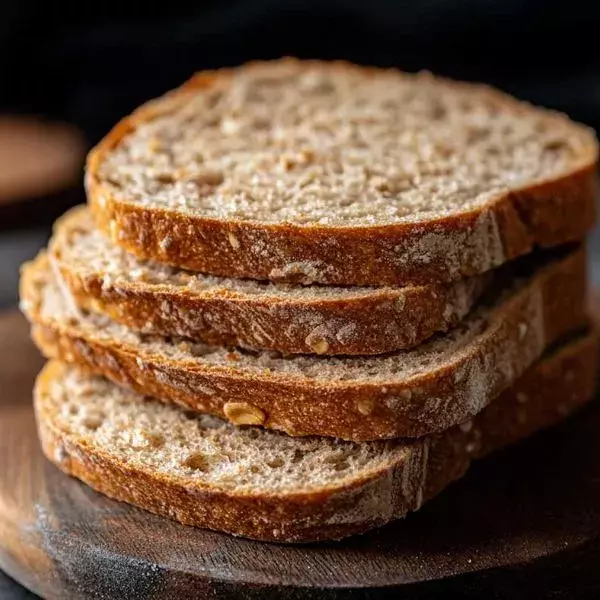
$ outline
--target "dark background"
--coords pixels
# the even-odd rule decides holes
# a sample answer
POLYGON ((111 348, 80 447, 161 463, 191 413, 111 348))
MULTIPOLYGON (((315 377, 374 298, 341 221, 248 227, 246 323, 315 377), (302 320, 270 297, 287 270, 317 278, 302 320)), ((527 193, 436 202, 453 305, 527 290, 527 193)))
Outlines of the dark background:
MULTIPOLYGON (((175 86, 199 69, 235 65, 247 60, 287 55, 329 59, 342 58, 361 63, 399 67, 409 71, 425 69, 457 78, 492 83, 526 100, 561 110, 600 130, 600 3, 593 0, 387 0, 257 1, 185 2, 170 0, 161 3, 63 2, 20 0, 0 0, 0 112, 31 113, 72 123, 82 130, 88 146, 98 141, 114 122, 140 103, 175 86)), ((34 254, 47 238, 50 223, 33 224, 34 208, 23 214, 18 230, 0 234, 0 306, 15 303, 18 263, 34 254)), ((600 245, 593 236, 594 281, 600 284, 600 245)), ((20 597, 14 589, 0 580, 0 600, 20 597)))
POLYGON ((2 0, 0 16, 0 108, 57 116, 80 125, 92 144, 120 117, 145 100, 179 84, 195 70, 237 64, 250 59, 291 55, 331 59, 343 58, 362 63, 399 67, 411 71, 425 68, 452 77, 490 82, 524 98, 569 112, 573 117, 600 128, 600 47, 598 37, 600 3, 590 0, 384 0, 258 1, 184 2, 178 1, 134 3, 88 2, 71 3, 24 0, 2 0))

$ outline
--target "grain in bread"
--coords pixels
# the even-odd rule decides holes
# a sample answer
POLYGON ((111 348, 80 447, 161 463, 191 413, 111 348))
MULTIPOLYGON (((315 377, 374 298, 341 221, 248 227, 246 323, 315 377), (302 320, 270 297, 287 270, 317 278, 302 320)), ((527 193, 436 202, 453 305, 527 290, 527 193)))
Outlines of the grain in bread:
POLYGON ((553 341, 585 322, 586 264, 583 247, 558 256, 513 281, 505 289, 497 290, 452 330, 412 349, 373 357, 326 357, 232 350, 178 338, 139 334, 103 315, 80 310, 61 289, 44 253, 24 269, 21 281, 21 306, 33 324, 33 338, 46 356, 78 364, 141 393, 184 405, 191 409, 239 420, 253 419, 254 424, 285 431, 292 435, 324 435, 357 440, 423 435, 446 429, 476 413, 517 379, 553 341))
POLYGON ((471 461, 561 420, 592 397, 596 378, 598 346, 596 334, 584 334, 544 357, 510 389, 472 419, 441 434, 410 441, 405 440, 355 443, 323 438, 295 438, 262 429, 234 427, 214 417, 191 414, 129 392, 97 377, 90 377, 57 362, 50 362, 38 379, 35 392, 36 415, 43 451, 58 467, 105 494, 181 522, 261 540, 295 542, 335 539, 377 527, 416 509, 466 472, 471 461))
POLYGON ((88 195, 99 225, 116 242, 141 257, 217 275, 309 283, 356 285, 402 285, 454 279, 486 271, 535 248, 581 239, 595 220, 597 142, 592 131, 554 112, 536 108, 485 86, 453 82, 423 73, 415 75, 338 63, 287 60, 199 74, 178 90, 144 106, 117 125, 89 156, 86 180, 88 195))

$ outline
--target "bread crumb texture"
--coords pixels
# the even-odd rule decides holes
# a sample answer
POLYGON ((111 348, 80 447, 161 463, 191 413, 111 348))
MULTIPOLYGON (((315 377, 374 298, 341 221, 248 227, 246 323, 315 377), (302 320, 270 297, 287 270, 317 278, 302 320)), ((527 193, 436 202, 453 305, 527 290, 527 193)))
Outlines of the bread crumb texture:
POLYGON ((117 387, 101 378, 83 375, 75 369, 64 367, 61 377, 53 379, 44 393, 44 411, 52 416, 53 426, 66 436, 88 446, 110 452, 111 459, 130 467, 159 474, 170 479, 209 485, 241 494, 258 490, 264 495, 324 488, 340 484, 358 475, 368 477, 402 459, 411 447, 411 443, 385 442, 355 443, 318 437, 294 438, 276 432, 246 427, 237 427, 215 417, 191 413, 138 395, 117 387))
MULTIPOLYGON (((96 175, 110 195, 120 201, 218 219, 317 226, 363 226, 421 221, 478 208, 507 191, 559 176, 585 163, 594 144, 593 133, 558 114, 530 106, 483 86, 451 82, 426 73, 406 74, 393 70, 364 69, 344 64, 290 61, 251 65, 217 74, 209 85, 193 85, 154 104, 153 109, 103 157, 96 175)), ((233 251, 245 251, 234 233, 228 238, 233 251)))

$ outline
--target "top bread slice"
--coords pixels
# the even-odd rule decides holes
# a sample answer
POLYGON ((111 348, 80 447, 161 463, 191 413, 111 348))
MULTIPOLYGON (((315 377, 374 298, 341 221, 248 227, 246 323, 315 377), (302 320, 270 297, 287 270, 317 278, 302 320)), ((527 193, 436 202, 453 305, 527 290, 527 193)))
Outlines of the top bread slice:
POLYGON ((386 438, 420 436, 446 429, 475 414, 517 379, 552 343, 585 323, 586 265, 584 250, 580 248, 537 265, 515 277, 506 288, 495 289, 455 328, 412 349, 371 357, 326 357, 310 355, 284 355, 268 351, 233 350, 178 338, 141 334, 111 320, 108 316, 81 310, 55 276, 45 253, 23 268, 21 280, 21 307, 33 323, 33 339, 47 357, 74 363, 145 395, 180 404, 189 409, 225 417, 236 424, 251 424, 285 431, 292 435, 323 435, 358 441, 386 438))
POLYGON ((89 155, 85 185, 99 225, 116 242, 140 257, 217 275, 306 283, 354 285, 401 285, 453 280, 488 270, 540 246, 552 246, 582 238, 595 220, 597 141, 592 131, 556 113, 528 105, 485 86, 453 82, 425 74, 413 75, 340 63, 306 62, 287 59, 197 75, 181 88, 146 105, 118 124, 89 155))
POLYGON ((446 284, 380 288, 352 287, 305 286, 218 277, 185 271, 152 261, 142 261, 112 243, 95 228, 91 215, 86 207, 77 207, 56 222, 49 248, 49 259, 78 305, 95 312, 103 313, 135 330, 147 333, 181 336, 217 345, 272 350, 288 353, 314 353, 328 355, 355 355, 378 354, 418 345, 437 331, 446 331, 466 315, 480 296, 503 273, 492 272, 446 284))
POLYGON ((90 377, 57 362, 51 362, 38 377, 35 393, 36 415, 43 451, 58 467, 108 495, 187 524, 201 526, 258 539, 291 542, 336 539, 376 527, 416 509, 466 471, 471 461, 557 422, 590 399, 594 391, 598 349, 597 336, 591 333, 578 336, 543 356, 518 382, 472 419, 438 435, 418 439, 355 444, 326 438, 295 438, 269 431, 236 427, 207 415, 193 415, 127 391, 97 377, 90 377))

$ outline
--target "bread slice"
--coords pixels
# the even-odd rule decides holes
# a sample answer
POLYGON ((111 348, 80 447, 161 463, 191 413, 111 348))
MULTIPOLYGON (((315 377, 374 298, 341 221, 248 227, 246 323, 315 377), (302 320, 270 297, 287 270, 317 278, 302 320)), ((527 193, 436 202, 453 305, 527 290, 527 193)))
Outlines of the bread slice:
POLYGON ((582 238, 595 220, 597 141, 592 131, 558 114, 528 105, 485 86, 453 82, 425 74, 414 75, 337 63, 295 61, 290 59, 198 74, 180 89, 148 104, 118 124, 89 155, 85 187, 100 226, 116 242, 140 257, 217 275, 309 283, 356 285, 402 285, 453 280, 488 270, 540 246, 552 246, 582 238))
POLYGON ((586 262, 582 248, 538 268, 527 277, 516 278, 508 288, 495 294, 446 335, 438 336, 414 349, 373 357, 324 357, 305 355, 287 356, 269 352, 232 350, 184 340, 136 333, 102 315, 77 310, 54 279, 45 254, 24 269, 21 282, 22 307, 33 324, 33 338, 46 356, 77 364, 136 391, 200 411, 223 416, 237 424, 253 424, 282 430, 292 435, 323 435, 355 440, 419 436, 446 429, 476 413, 518 378, 554 340, 585 323, 584 303, 586 283, 586 262))
POLYGON ((271 431, 234 427, 213 417, 194 415, 155 401, 149 401, 99 378, 92 378, 57 362, 50 362, 38 378, 35 393, 36 415, 44 454, 61 469, 107 495, 184 523, 257 539, 290 542, 335 539, 377 527, 411 512, 465 473, 471 461, 559 421, 593 396, 599 344, 595 335, 586 334, 544 358, 507 391, 474 418, 442 434, 411 441, 355 443, 323 438, 293 438, 271 431))
POLYGON ((182 336, 218 345, 274 350, 289 353, 316 353, 330 355, 378 354, 417 345, 437 331, 445 331, 465 316, 492 279, 488 274, 457 281, 451 284, 383 288, 300 286, 216 277, 191 273, 150 261, 141 261, 112 243, 94 228, 92 217, 87 209, 79 206, 56 223, 49 250, 54 266, 78 304, 90 310, 107 314, 116 321, 141 332, 182 336))

